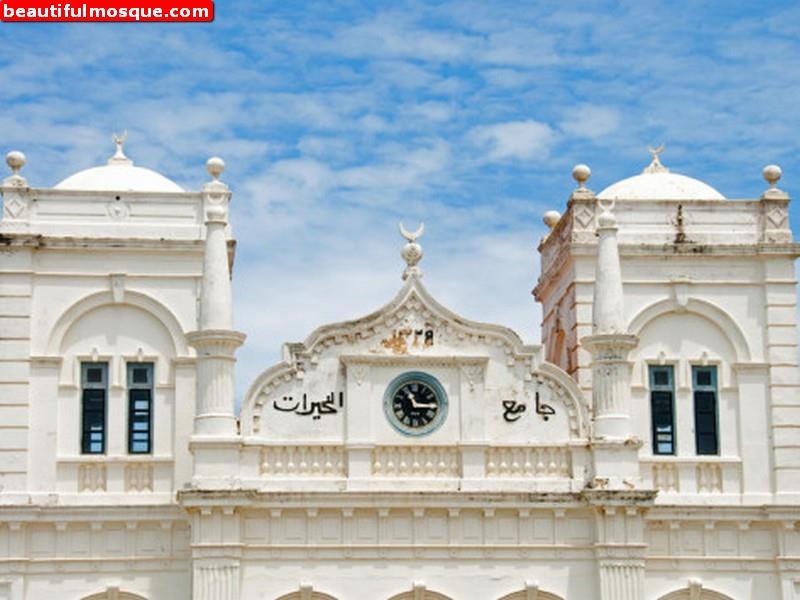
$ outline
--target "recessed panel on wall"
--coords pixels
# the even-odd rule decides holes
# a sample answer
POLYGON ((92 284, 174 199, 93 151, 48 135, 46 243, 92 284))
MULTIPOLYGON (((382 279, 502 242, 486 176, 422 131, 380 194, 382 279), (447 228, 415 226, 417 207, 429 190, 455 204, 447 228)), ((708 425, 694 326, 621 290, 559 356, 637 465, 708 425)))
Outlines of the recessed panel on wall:
POLYGON ((242 535, 244 540, 254 543, 263 543, 266 541, 267 533, 267 522, 265 517, 255 516, 250 516, 243 519, 243 531, 242 535))
POLYGON ((113 556, 123 556, 125 553, 125 528, 121 525, 107 525, 104 529, 104 551, 106 555, 113 556))
POLYGON ((29 537, 30 551, 32 556, 37 558, 53 556, 55 552, 55 530, 53 526, 49 525, 33 525, 29 526, 29 537))
POLYGON ((542 516, 532 518, 533 524, 533 540, 537 543, 544 543, 548 544, 553 543, 554 533, 553 518, 549 516, 542 516))
POLYGON ((287 543, 302 543, 306 541, 306 526, 305 516, 297 513, 284 513, 282 518, 283 530, 283 541, 287 543))
POLYGON ((496 515, 497 533, 497 541, 502 544, 516 544, 518 541, 518 528, 519 522, 515 513, 514 514, 503 512, 496 515))
POLYGON ((361 514, 355 516, 355 534, 354 538, 357 543, 368 544, 373 544, 377 542, 377 518, 375 514, 361 514))
POLYGON ((589 519, 581 517, 570 517, 565 519, 568 533, 567 538, 570 542, 577 543, 584 543, 590 541, 592 537, 591 530, 591 523, 589 519))
POLYGON ((653 556, 663 556, 669 554, 669 530, 664 527, 660 526, 658 527, 652 527, 647 529, 646 542, 648 545, 648 555, 653 556))
POLYGON ((341 542, 342 534, 342 528, 341 515, 334 513, 329 514, 324 514, 319 517, 320 542, 328 544, 337 544, 341 542))
POLYGON ((88 526, 81 527, 79 524, 75 526, 70 526, 68 530, 69 533, 68 538, 70 541, 70 548, 73 554, 80 556, 88 556, 91 550, 90 539, 90 530, 88 526))
POLYGON ((410 543, 413 538, 413 523, 410 515, 397 514, 399 515, 392 514, 390 518, 390 529, 392 541, 394 543, 410 543))
POLYGON ((700 555, 703 551, 703 530, 698 526, 685 526, 680 529, 681 550, 683 554, 690 555, 700 555))
POLYGON ((483 533, 483 524, 481 515, 476 511, 464 511, 462 514, 462 537, 464 542, 468 544, 478 544, 482 543, 483 533))
POLYGON ((426 525, 427 538, 424 542, 431 544, 446 544, 448 537, 448 527, 446 514, 434 514, 426 513, 425 517, 426 525))
POLYGON ((715 529, 716 535, 716 552, 721 555, 734 555, 738 553, 738 537, 739 533, 738 528, 722 526, 718 525, 715 529))

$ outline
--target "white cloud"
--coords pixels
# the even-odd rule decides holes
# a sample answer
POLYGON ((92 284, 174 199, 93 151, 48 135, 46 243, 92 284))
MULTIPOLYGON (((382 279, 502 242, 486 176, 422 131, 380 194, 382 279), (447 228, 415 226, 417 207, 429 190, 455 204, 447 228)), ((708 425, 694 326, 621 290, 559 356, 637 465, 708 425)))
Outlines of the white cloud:
POLYGON ((478 127, 472 130, 471 135, 476 142, 487 149, 487 156, 489 160, 500 161, 512 159, 523 160, 546 158, 556 139, 556 134, 547 124, 531 120, 500 123, 478 127))
POLYGON ((615 132, 619 127, 621 118, 618 110, 612 107, 584 104, 568 109, 565 113, 564 119, 560 122, 560 129, 571 136, 597 139, 615 132))
POLYGON ((429 29, 410 23, 408 17, 400 13, 386 13, 371 21, 358 24, 338 30, 333 44, 337 50, 349 56, 380 56, 397 58, 401 57, 427 61, 452 61, 462 59, 471 44, 469 38, 463 34, 429 29))
POLYGON ((453 109, 448 103, 433 101, 416 103, 406 108, 407 112, 414 118, 421 117, 427 121, 442 122, 450 120, 453 116, 453 109))

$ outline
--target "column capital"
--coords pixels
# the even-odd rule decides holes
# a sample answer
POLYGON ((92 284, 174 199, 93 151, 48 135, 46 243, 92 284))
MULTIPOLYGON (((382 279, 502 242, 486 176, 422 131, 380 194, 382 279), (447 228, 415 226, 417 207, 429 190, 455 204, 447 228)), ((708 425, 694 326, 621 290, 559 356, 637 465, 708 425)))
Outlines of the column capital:
POLYGON ((187 333, 186 338, 190 345, 197 348, 213 345, 229 345, 232 351, 242 345, 247 337, 244 333, 233 330, 219 329, 211 329, 207 330, 200 330, 187 333))
MULTIPOLYGON (((603 350, 612 349, 617 349, 625 352, 625 354, 637 346, 639 341, 638 337, 632 334, 624 333, 604 333, 600 334, 595 334, 583 337, 580 341, 582 345, 593 354, 598 353, 604 354, 603 350)), ((596 361, 601 357, 594 357, 596 361)))

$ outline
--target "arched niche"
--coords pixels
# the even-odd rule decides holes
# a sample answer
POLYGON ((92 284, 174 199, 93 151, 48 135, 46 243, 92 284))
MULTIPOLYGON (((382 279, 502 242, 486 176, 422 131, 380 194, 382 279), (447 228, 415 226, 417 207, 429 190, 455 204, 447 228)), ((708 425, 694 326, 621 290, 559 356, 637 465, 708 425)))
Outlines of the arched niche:
POLYGON ((105 349, 114 349, 116 353, 124 355, 135 355, 140 347, 145 355, 155 355, 171 357, 175 356, 174 342, 163 324, 151 314, 135 306, 124 304, 113 304, 100 306, 84 314, 70 326, 63 336, 58 352, 63 355, 76 354, 87 354, 95 347, 101 352, 105 349))
POLYGON ((148 314, 153 320, 158 322, 166 332, 170 340, 170 356, 189 356, 189 350, 183 329, 174 314, 162 304, 149 296, 137 292, 127 291, 121 299, 115 299, 111 292, 99 292, 88 296, 75 303, 62 313, 51 330, 47 345, 47 353, 51 355, 57 355, 61 353, 65 337, 75 324, 88 314, 102 307, 132 308, 148 314))
POLYGON ((677 338, 685 336, 699 337, 685 323, 690 319, 697 323, 699 319, 714 326, 717 335, 721 335, 725 340, 724 346, 731 349, 731 361, 741 363, 751 362, 752 354, 746 338, 737 322, 724 310, 706 301, 693 298, 689 298, 679 303, 676 299, 670 298, 651 304, 639 312, 631 321, 628 330, 641 338, 646 329, 651 327, 660 322, 670 321, 672 328, 677 325, 677 329, 670 330, 669 338, 677 338))
MULTIPOLYGON (((67 382, 78 376, 78 363, 97 355, 101 360, 110 359, 113 368, 122 369, 125 361, 138 360, 156 363, 158 383, 165 383, 171 379, 171 360, 176 354, 173 338, 162 322, 143 309, 129 304, 104 304, 84 313, 64 332, 57 354, 65 358, 63 375, 67 382)), ((123 373, 111 373, 111 382, 124 381, 123 373)))
POLYGON ((724 360, 730 364, 738 362, 738 353, 727 332, 714 322, 702 315, 687 312, 681 314, 667 313, 653 319, 643 326, 638 333, 639 339, 638 347, 635 352, 640 357, 652 359, 662 355, 668 357, 684 357, 690 359, 697 359, 705 355, 712 359, 724 360))

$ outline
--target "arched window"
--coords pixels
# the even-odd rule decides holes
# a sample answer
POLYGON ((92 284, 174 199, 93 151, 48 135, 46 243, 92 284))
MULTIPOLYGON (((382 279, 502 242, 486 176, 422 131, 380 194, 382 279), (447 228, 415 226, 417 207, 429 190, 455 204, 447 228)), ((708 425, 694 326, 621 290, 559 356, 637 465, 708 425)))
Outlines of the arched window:
POLYGON ((551 593, 539 590, 538 586, 532 585, 528 585, 526 589, 503 596, 500 600, 563 600, 561 597, 551 593))
POLYGON ((411 590, 391 597, 389 600, 452 600, 451 598, 440 593, 428 590, 424 585, 415 584, 411 590))
POLYGON ((337 600, 336 598, 327 594, 319 592, 313 590, 311 586, 301 586, 299 591, 287 594, 280 597, 276 600, 337 600))
POLYGON ((669 593, 658 600, 734 600, 731 597, 715 591, 704 589, 701 584, 694 584, 689 587, 669 593))
POLYGON ((145 597, 128 592, 122 591, 117 587, 108 587, 106 591, 87 596, 81 600, 147 600, 145 597))

